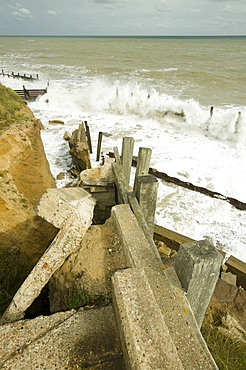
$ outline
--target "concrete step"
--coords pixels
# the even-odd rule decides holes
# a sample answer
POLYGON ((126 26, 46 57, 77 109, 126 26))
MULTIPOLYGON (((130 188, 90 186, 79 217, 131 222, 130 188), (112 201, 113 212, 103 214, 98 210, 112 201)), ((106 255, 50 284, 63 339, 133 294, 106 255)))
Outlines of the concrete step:
POLYGON ((113 299, 122 345, 125 361, 128 369, 139 369, 143 370, 152 369, 185 369, 189 370, 202 369, 218 369, 208 350, 201 343, 189 320, 187 313, 187 307, 182 308, 179 301, 180 297, 176 296, 173 291, 166 276, 159 271, 147 267, 145 268, 132 268, 120 271, 114 274, 112 279, 113 283, 113 299))
POLYGON ((146 238, 136 219, 128 205, 118 205, 112 208, 112 216, 127 259, 127 269, 115 273, 112 278, 113 292, 113 301, 117 319, 125 361, 129 369, 138 369, 142 370, 153 369, 185 369, 189 370, 200 369, 218 369, 203 339, 188 301, 174 269, 162 270, 161 260, 154 242, 149 242, 146 238))
POLYGON ((0 369, 25 370, 45 369, 50 370, 65 369, 74 370, 78 369, 97 370, 125 370, 124 360, 122 354, 120 339, 118 333, 117 326, 112 306, 108 306, 97 308, 83 308, 78 311, 73 310, 65 312, 60 312, 50 316, 40 316, 32 320, 23 320, 10 324, 0 326, 0 369))

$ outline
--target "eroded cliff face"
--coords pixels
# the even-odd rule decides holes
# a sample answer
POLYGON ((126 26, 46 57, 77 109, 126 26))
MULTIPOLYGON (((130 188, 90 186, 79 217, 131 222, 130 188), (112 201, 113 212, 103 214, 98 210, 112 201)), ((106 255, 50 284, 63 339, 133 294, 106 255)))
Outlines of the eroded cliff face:
POLYGON ((14 293, 53 239, 58 231, 55 227, 36 215, 34 208, 46 189, 55 187, 55 182, 50 171, 40 135, 40 131, 42 127, 40 120, 35 119, 29 108, 25 106, 20 111, 22 119, 14 120, 11 124, 0 131, 0 272, 0 312, 4 305, 3 300, 5 300, 14 293))

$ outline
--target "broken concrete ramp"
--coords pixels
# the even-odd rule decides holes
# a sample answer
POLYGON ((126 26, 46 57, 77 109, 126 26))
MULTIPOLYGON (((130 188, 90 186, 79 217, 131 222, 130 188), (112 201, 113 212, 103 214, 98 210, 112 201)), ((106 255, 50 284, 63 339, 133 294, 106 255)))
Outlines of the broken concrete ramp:
POLYGON ((39 212, 49 221, 54 222, 55 226, 60 226, 61 228, 56 237, 26 279, 14 296, 9 306, 4 313, 0 320, 0 324, 17 321, 23 318, 27 309, 32 303, 36 297, 38 297, 42 289, 48 282, 50 278, 58 268, 62 266, 67 257, 79 247, 82 239, 92 222, 95 201, 92 196, 82 189, 69 189, 49 189, 50 191, 46 191, 39 204, 39 212))
POLYGON ((76 213, 84 215, 88 210, 90 213, 91 205, 94 207, 96 201, 94 199, 87 191, 82 188, 76 187, 71 188, 53 189, 47 189, 37 205, 36 206, 36 211, 38 215, 45 219, 56 227, 61 228, 65 220, 69 217, 71 213, 76 213))
POLYGON ((31 320, 24 320, 9 324, 0 327, 0 369, 23 370, 45 369, 49 370, 66 369, 73 370, 78 369, 99 370, 123 370, 125 369, 117 327, 113 309, 111 306, 97 308, 86 308, 75 311, 60 312, 50 316, 41 316, 31 320))

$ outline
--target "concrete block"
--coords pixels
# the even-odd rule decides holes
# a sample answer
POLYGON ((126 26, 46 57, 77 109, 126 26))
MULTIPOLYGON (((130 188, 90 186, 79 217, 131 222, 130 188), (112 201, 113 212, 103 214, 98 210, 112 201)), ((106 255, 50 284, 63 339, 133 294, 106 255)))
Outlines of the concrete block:
MULTIPOLYGON (((79 247, 82 239, 92 222, 93 213, 95 202, 93 198, 87 193, 84 198, 76 199, 73 204, 68 195, 69 200, 67 205, 62 202, 62 210, 65 209, 64 214, 68 217, 63 221, 63 226, 49 247, 40 259, 14 296, 9 306, 4 313, 0 320, 0 324, 16 321, 23 318, 27 309, 38 295, 39 295, 42 289, 48 282, 53 273, 63 264, 67 257, 79 247), (70 207, 71 204, 75 206, 70 207)), ((50 215, 51 208, 45 195, 44 205, 41 201, 44 213, 50 215)), ((56 210, 53 220, 58 221, 58 225, 63 217, 56 217, 56 210)))
POLYGON ((237 286, 237 276, 229 272, 228 273, 226 272, 221 272, 221 279, 229 284, 236 286, 237 286))
POLYGON ((128 369, 176 369, 218 369, 211 356, 201 343, 189 322, 187 315, 187 307, 182 308, 179 302, 180 298, 174 294, 166 276, 162 272, 148 268, 132 268, 115 273, 112 278, 113 286, 113 300, 120 333, 125 361, 128 369))
POLYGON ((106 307, 86 309, 76 311, 60 312, 50 316, 44 316, 38 317, 32 320, 22 320, 12 324, 7 324, 0 327, 0 368, 7 370, 30 370, 45 369, 49 370, 80 369, 104 369, 125 370, 120 341, 113 309, 110 305, 106 307))
POLYGON ((111 211, 112 218, 116 227, 117 232, 122 244, 127 261, 128 267, 141 267, 148 266, 156 269, 160 269, 162 265, 161 259, 154 242, 152 244, 148 242, 134 215, 131 210, 129 205, 125 204, 121 204, 113 207, 111 211))
POLYGON ((138 176, 136 183, 136 198, 137 198, 141 208, 150 231, 153 238, 154 230, 154 226, 156 206, 158 187, 159 184, 157 178, 153 175, 146 175, 142 176, 138 176))
POLYGON ((56 227, 61 228, 65 220, 73 213, 78 212, 78 213, 83 212, 83 208, 86 212, 87 202, 90 209, 91 204, 95 205, 95 200, 93 200, 92 196, 85 190, 81 188, 77 187, 72 188, 66 188, 56 189, 58 188, 51 189, 47 189, 46 191, 36 206, 36 211, 38 215, 45 219, 56 227))
POLYGON ((221 263, 222 263, 222 257, 218 250, 206 240, 201 240, 183 244, 180 246, 178 254, 175 261, 175 270, 183 287, 187 293, 187 297, 189 301, 199 327, 201 327, 205 314, 219 276, 221 263))

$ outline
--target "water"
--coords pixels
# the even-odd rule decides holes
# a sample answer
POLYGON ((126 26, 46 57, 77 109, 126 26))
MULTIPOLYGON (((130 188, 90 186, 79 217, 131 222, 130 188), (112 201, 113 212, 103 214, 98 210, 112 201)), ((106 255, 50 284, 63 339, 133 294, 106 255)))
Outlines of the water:
MULTIPOLYGON (((117 145, 121 150, 122 136, 132 136, 135 140, 134 156, 138 154, 138 148, 142 146, 153 148, 151 166, 160 171, 246 203, 246 108, 245 104, 246 62, 246 37, 174 38, 110 38, 66 37, 0 37, 0 69, 29 74, 39 74, 39 80, 32 83, 0 76, 0 82, 15 89, 21 88, 24 83, 26 88, 45 88, 48 82, 48 93, 29 105, 36 117, 40 118, 45 127, 42 136, 53 176, 72 167, 68 151, 68 143, 62 139, 65 131, 72 132, 82 120, 87 120, 90 127, 94 152, 91 159, 94 165, 98 165, 95 161, 98 131, 103 131, 103 153, 107 152, 117 145), (51 119, 60 119, 66 122, 64 126, 48 124, 51 119), (209 109, 214 106, 212 117, 209 109)), ((159 180, 159 190, 156 223, 195 239, 209 238, 216 246, 246 262, 246 211, 240 211, 223 200, 215 199, 159 180)), ((67 174, 67 180, 57 181, 57 187, 63 186, 69 179, 67 174)))

